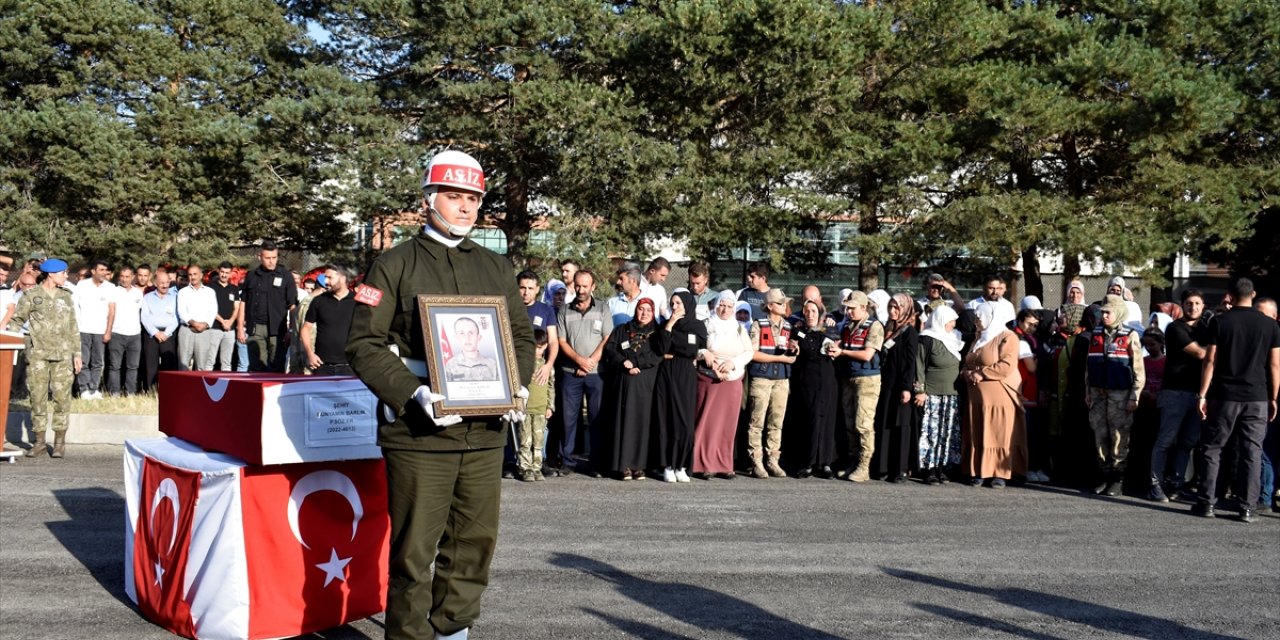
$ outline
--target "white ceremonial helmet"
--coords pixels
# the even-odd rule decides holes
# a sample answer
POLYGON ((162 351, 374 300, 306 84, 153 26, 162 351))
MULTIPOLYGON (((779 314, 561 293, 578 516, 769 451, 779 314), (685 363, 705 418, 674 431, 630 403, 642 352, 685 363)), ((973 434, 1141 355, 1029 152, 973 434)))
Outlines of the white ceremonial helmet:
POLYGON ((438 221, 447 228, 448 232, 456 237, 464 237, 469 234, 473 227, 448 224, 434 207, 435 199, 440 187, 450 187, 476 193, 483 198, 485 194, 485 177, 482 166, 469 154, 454 150, 445 150, 434 155, 428 163, 424 172, 422 185, 430 216, 435 216, 438 221))

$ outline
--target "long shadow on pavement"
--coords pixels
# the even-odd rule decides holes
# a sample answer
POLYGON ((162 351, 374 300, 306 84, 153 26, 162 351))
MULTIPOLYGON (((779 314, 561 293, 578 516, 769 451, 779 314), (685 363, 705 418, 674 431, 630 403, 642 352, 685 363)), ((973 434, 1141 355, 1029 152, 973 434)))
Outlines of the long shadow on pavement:
POLYGON ((1114 497, 1093 494, 1090 490, 1060 486, 1028 483, 1022 486, 1028 490, 1068 496, 1074 496, 1089 500, 1112 503, 1125 506, 1134 507, 1175 514, 1190 515, 1190 505, 1174 501, 1166 503, 1160 503, 1148 501, 1143 498, 1134 496, 1114 497))
MULTIPOLYGON (((629 573, 609 564, 579 555, 556 553, 551 558, 552 565, 577 570, 613 585, 618 593, 644 606, 702 630, 729 633, 747 640, 775 640, 779 638, 804 638, 808 640, 845 640, 837 636, 788 620, 747 601, 709 589, 687 584, 649 580, 629 573)), ((644 622, 616 617, 594 610, 583 610, 629 634, 649 640, 686 640, 690 637, 644 622)))
POLYGON ((125 500, 113 490, 102 488, 54 489, 53 494, 70 519, 46 522, 46 526, 62 545, 88 570, 90 574, 107 592, 126 605, 134 607, 124 590, 124 528, 125 500))
MULTIPOLYGON (((979 587, 902 569, 880 567, 885 574, 902 579, 937 587, 983 595, 1001 603, 1111 633, 1118 633, 1150 640, 1166 640, 1173 638, 1192 640, 1241 640, 1240 638, 1192 628, 1180 623, 1090 602, 1019 588, 997 588, 979 587)), ((996 631, 1042 640, 1053 638, 1037 631, 1018 629, 1007 623, 931 605, 916 605, 921 609, 966 623, 980 625, 996 631)))

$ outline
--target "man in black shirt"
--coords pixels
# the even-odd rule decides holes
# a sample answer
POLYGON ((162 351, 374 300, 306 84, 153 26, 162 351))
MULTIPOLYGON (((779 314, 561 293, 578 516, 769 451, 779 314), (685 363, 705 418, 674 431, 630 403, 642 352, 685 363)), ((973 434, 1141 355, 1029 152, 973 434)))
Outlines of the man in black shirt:
POLYGON ((1168 502, 1168 492, 1178 491, 1183 483, 1192 450, 1199 441, 1202 425, 1197 403, 1197 395, 1200 389, 1202 364, 1205 353, 1203 333, 1205 324, 1202 318, 1205 304, 1203 294, 1197 289, 1187 289, 1181 295, 1183 316, 1169 324, 1166 329, 1166 356, 1162 388, 1157 399, 1159 414, 1159 427, 1151 455, 1149 500, 1168 502), (1171 448, 1173 452, 1173 468, 1168 470, 1166 464, 1171 448))
POLYGON ((297 289, 289 271, 278 266, 279 251, 274 242, 266 241, 261 246, 259 256, 261 265, 246 275, 242 283, 242 312, 237 321, 237 340, 248 345, 251 371, 265 371, 284 372, 286 348, 284 341, 289 335, 288 321, 290 312, 297 304, 297 289))
POLYGON ((240 296, 240 288, 230 282, 232 267, 231 263, 224 261, 218 267, 216 279, 207 286, 214 292, 217 303, 217 313, 213 324, 209 330, 212 334, 211 347, 215 350, 218 362, 218 366, 221 371, 231 371, 233 347, 235 343, 237 322, 241 311, 240 296))
POLYGON ((1248 523, 1253 520, 1260 487, 1260 459, 1261 445, 1268 423, 1275 419, 1277 411, 1277 395, 1280 390, 1280 326, 1253 307, 1254 292, 1252 281, 1241 277, 1231 288, 1232 308, 1214 318, 1206 334, 1206 352, 1200 390, 1199 407, 1202 417, 1207 420, 1202 438, 1196 450, 1197 473, 1201 481, 1193 513, 1207 517, 1214 516, 1213 505, 1222 449, 1235 430, 1239 429, 1240 462, 1236 476, 1236 494, 1242 501, 1239 508, 1241 521, 1248 523))
POLYGON ((313 299, 308 307, 300 335, 306 366, 315 375, 354 375, 344 353, 355 304, 354 296, 349 295, 348 284, 353 275, 348 268, 331 265, 325 269, 327 291, 313 299))

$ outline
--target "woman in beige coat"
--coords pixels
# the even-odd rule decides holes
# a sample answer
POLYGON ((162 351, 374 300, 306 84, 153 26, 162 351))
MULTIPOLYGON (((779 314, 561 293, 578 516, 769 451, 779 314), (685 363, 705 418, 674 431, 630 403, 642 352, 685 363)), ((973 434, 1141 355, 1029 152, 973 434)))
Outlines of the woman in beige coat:
POLYGON ((1025 422, 1020 396, 1021 377, 1017 367, 1019 343, 1017 335, 1006 326, 1012 317, 1003 317, 1006 306, 984 302, 976 309, 979 336, 964 360, 961 376, 968 388, 969 409, 962 436, 962 468, 969 472, 972 486, 979 486, 986 481, 993 488, 1001 488, 1015 475, 1025 476, 1027 469, 1027 448, 1025 422))

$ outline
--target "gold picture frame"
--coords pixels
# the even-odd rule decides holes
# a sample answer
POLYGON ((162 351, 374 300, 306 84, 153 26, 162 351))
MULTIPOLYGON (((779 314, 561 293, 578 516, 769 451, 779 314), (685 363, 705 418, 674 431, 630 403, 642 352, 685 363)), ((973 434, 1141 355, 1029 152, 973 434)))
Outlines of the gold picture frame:
POLYGON ((496 416, 518 408, 517 395, 520 385, 506 297, 497 295, 467 295, 423 294, 416 297, 422 327, 425 356, 432 390, 446 398, 434 405, 435 415, 496 416))

